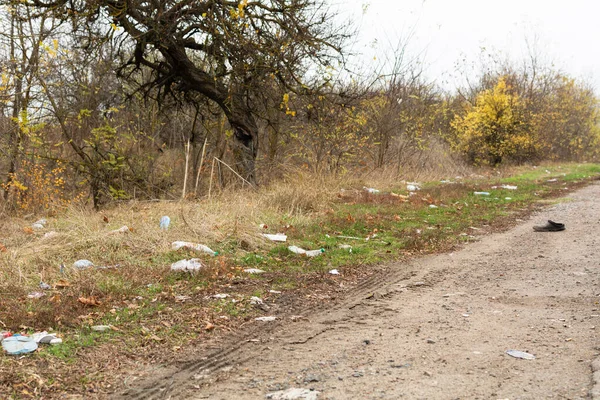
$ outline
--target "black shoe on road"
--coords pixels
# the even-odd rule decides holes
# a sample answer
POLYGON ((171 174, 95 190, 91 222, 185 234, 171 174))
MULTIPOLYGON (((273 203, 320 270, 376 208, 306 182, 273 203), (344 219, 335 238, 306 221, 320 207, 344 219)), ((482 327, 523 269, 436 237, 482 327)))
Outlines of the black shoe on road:
POLYGON ((550 232, 561 231, 565 230, 565 226, 563 223, 559 223, 549 220, 548 220, 546 225, 540 226, 535 226, 533 227, 534 231, 539 232, 550 232))

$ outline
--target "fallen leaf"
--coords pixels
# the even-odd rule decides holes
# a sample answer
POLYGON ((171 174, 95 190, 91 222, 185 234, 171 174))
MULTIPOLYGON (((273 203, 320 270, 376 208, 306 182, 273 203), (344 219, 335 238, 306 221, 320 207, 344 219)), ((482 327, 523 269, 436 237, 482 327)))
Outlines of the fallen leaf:
POLYGON ((164 341, 164 339, 157 336, 157 335, 154 334, 150 336, 150 339, 160 342, 160 341, 164 341))
POLYGON ((85 297, 80 297, 78 298, 78 302, 83 303, 81 304, 92 306, 96 306, 101 305, 101 302, 97 300, 94 296, 91 296, 87 298, 85 297))
POLYGON ((205 330, 210 331, 214 329, 215 327, 215 325, 209 322, 208 321, 205 327, 205 330))
POLYGON ((70 287, 71 285, 68 281, 64 280, 60 280, 56 282, 54 286, 55 286, 55 288, 59 289, 67 287, 70 287))
POLYGON ((103 216, 103 220, 105 223, 109 223, 109 220, 107 216, 103 216))
POLYGON ((23 230, 26 234, 34 234, 34 230, 30 227, 24 227, 23 230))
POLYGON ((0 252, 7 252, 7 248, 1 243, 0 244, 0 252))

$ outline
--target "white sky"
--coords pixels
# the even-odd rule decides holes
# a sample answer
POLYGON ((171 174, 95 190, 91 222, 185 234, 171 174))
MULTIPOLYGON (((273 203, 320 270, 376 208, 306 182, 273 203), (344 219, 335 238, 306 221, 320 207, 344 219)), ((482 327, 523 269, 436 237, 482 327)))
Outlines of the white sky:
POLYGON ((535 44, 536 50, 548 64, 553 62, 556 67, 576 78, 584 78, 595 86, 596 92, 600 92, 600 1, 596 0, 418 0, 348 0, 342 4, 339 0, 331 0, 341 8, 344 16, 350 15, 361 32, 358 41, 352 51, 364 53, 365 63, 371 62, 376 55, 381 60, 387 48, 410 35, 409 50, 413 56, 420 55, 424 62, 428 79, 435 79, 443 86, 452 86, 456 79, 455 64, 464 58, 469 62, 479 61, 482 46, 489 51, 500 52, 514 60, 522 60, 527 54, 526 39, 535 44))

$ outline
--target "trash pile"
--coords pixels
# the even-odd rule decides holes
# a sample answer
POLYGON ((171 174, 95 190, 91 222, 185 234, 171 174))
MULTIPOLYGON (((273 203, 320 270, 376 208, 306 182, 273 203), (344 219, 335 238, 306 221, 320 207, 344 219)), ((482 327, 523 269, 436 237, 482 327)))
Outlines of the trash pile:
POLYGON ((39 344, 58 345, 62 343, 62 339, 53 334, 46 332, 48 331, 36 332, 30 335, 14 334, 8 331, 2 331, 0 334, 0 340, 4 351, 10 355, 18 355, 30 353, 37 350, 39 344))

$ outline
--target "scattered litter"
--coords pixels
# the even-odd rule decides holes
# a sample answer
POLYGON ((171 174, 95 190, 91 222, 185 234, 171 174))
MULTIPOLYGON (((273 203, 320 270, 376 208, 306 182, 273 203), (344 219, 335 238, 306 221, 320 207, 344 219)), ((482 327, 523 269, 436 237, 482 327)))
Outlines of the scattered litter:
POLYGON ((508 200, 512 200, 512 198, 510 197, 505 197, 505 200, 510 201, 508 200))
POLYGON ((160 229, 165 230, 166 230, 169 228, 170 222, 170 218, 167 216, 162 216, 160 220, 160 229))
POLYGON ((306 250, 296 246, 289 246, 288 249, 289 250, 294 253, 309 256, 307 257, 312 257, 317 256, 321 254, 325 251, 323 248, 316 250, 306 250))
POLYGON ((13 355, 18 355, 23 354, 30 353, 34 351, 38 348, 38 345, 33 338, 26 336, 22 336, 17 334, 9 337, 4 338, 1 343, 3 348, 8 354, 13 355))
POLYGON ((339 271, 337 269, 333 269, 329 271, 329 274, 334 275, 340 275, 339 271))
POLYGON ((50 285, 42 281, 41 281, 39 285, 39 287, 43 290, 48 290, 52 288, 50 285))
POLYGON ((175 301, 178 302, 184 302, 191 299, 191 297, 186 295, 176 295, 178 296, 174 296, 175 301))
POLYGON ((216 257, 219 253, 202 244, 193 243, 189 242, 181 241, 176 241, 172 243, 172 249, 174 250, 178 250, 182 248, 190 249, 193 250, 210 254, 216 257))
POLYGON ((49 334, 46 330, 42 332, 37 332, 31 335, 31 337, 36 343, 49 344, 54 345, 62 343, 62 339, 57 337, 53 334, 49 334))
POLYGON ((109 232, 109 234, 113 234, 126 233, 130 232, 132 230, 127 226, 125 225, 115 230, 109 232))
POLYGON ((516 186, 510 185, 506 185, 507 184, 499 186, 504 189, 511 190, 516 190, 519 188, 516 186))
POLYGON ((285 242, 287 241, 287 237, 286 235, 282 233, 277 233, 279 234, 262 234, 263 236, 272 241, 281 242, 285 242))
POLYGON ((255 274, 261 274, 266 272, 260 269, 254 268, 248 268, 250 269, 246 269, 242 270, 246 273, 255 274))
POLYGON ((266 399, 277 400, 317 400, 320 393, 319 391, 312 390, 301 388, 291 388, 287 389, 269 393, 266 395, 266 399))
POLYGON ((434 209, 439 207, 433 204, 430 204, 429 207, 430 208, 434 209))
POLYGON ((349 250, 350 253, 352 253, 352 246, 347 244, 340 244, 338 247, 338 248, 346 250, 349 250))
POLYGON ((549 183, 553 182, 557 182, 557 179, 555 178, 551 179, 549 179, 545 182, 549 182, 549 183))
POLYGON ((254 319, 257 321, 267 322, 271 322, 275 320, 276 320, 277 317, 273 316, 267 316, 263 317, 258 317, 254 319))
POLYGON ((90 261, 85 259, 82 259, 75 262, 74 261, 73 267, 80 270, 84 270, 90 268, 94 266, 93 262, 90 261))
POLYGON ((506 353, 507 354, 513 357, 522 359, 531 360, 535 359, 534 355, 529 353, 517 350, 507 350, 506 353))
POLYGON ((362 188, 369 193, 373 194, 380 193, 380 190, 374 188, 370 188, 364 187, 362 188))
POLYGON ((447 184, 451 184, 455 182, 448 180, 447 180, 441 180, 440 183, 447 184))
POLYGON ((58 236, 58 233, 55 231, 48 231, 50 232, 46 232, 43 236, 43 239, 49 239, 58 236))
POLYGON ((347 236, 339 235, 336 237, 346 239, 359 240, 363 240, 363 238, 355 237, 351 236, 347 236))
POLYGON ((407 189, 409 192, 413 192, 421 189, 420 188, 418 185, 414 184, 407 184, 407 189))
POLYGON ((94 331, 100 332, 104 332, 108 331, 112 329, 112 326, 110 325, 98 325, 94 326, 91 326, 91 329, 94 331))
POLYGON ((31 225, 31 228, 35 230, 37 230, 44 229, 44 225, 37 223, 35 223, 31 225))
POLYGON ((250 304, 253 305, 260 305, 264 304, 264 300, 256 296, 252 296, 250 299, 250 304))
POLYGON ((45 218, 41 218, 43 219, 40 219, 33 224, 36 224, 44 226, 47 224, 47 220, 45 218))
POLYGON ((218 299, 224 299, 230 296, 227 294, 216 294, 210 297, 212 297, 218 299))
POLYGON ((203 267, 203 265, 200 260, 201 259, 193 258, 188 260, 186 259, 180 260, 176 262, 171 265, 171 271, 197 271, 203 267))
POLYGON ((33 299, 38 299, 46 295, 45 293, 41 292, 32 292, 28 294, 27 297, 33 299))
POLYGON ((275 294, 279 294, 283 293, 281 291, 273 290, 269 290, 269 293, 275 294))
POLYGON ((485 196, 489 196, 491 194, 488 192, 479 192, 475 191, 474 194, 475 195, 485 196))

